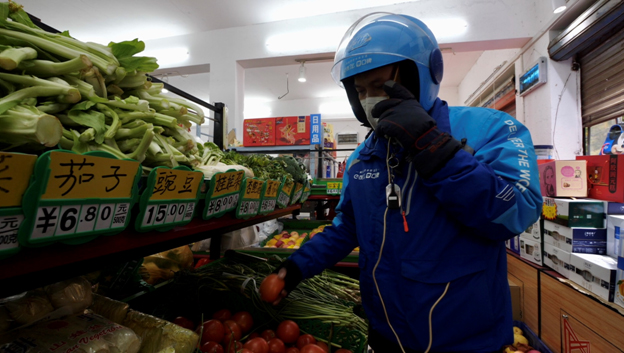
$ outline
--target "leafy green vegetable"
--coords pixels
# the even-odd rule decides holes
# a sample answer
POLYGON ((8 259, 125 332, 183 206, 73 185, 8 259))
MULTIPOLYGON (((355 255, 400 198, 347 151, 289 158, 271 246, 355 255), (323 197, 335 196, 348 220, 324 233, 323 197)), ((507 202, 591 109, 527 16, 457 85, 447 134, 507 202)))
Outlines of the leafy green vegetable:
POLYGON ((151 72, 159 68, 155 57, 135 57, 134 55, 145 50, 145 43, 135 38, 133 41, 125 41, 117 43, 112 42, 108 45, 112 50, 113 55, 118 59, 120 64, 128 71, 132 71, 134 70, 146 72, 151 72))

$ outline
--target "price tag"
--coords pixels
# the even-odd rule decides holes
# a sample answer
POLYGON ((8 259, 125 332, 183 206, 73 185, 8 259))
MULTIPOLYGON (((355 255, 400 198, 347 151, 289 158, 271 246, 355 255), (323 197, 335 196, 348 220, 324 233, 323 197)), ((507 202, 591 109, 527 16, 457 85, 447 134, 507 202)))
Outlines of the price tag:
POLYGON ((270 213, 274 211, 276 207, 277 203, 277 197, 280 185, 280 182, 277 180, 267 180, 265 192, 262 201, 258 214, 262 214, 262 215, 270 213))
POLYGON ((156 167, 149 174, 145 190, 141 196, 139 214, 135 222, 135 228, 139 231, 157 230, 164 231, 187 224, 192 220, 199 197, 201 185, 203 178, 203 173, 191 170, 183 165, 172 169, 167 167, 156 167))
POLYGON ((290 199, 294 186, 294 182, 288 182, 287 183, 286 178, 284 178, 280 187, 280 189, 278 193, 277 202, 278 207, 283 208, 287 207, 289 205, 290 199))
POLYGON ((88 152, 82 155, 67 151, 50 151, 43 154, 36 162, 32 181, 24 196, 24 223, 18 234, 20 244, 31 246, 40 246, 59 241, 71 244, 81 243, 91 240, 100 235, 113 235, 125 229, 129 222, 130 211, 138 196, 138 184, 142 168, 137 161, 117 159, 109 153, 98 151, 88 152))
POLYGON ((306 201, 311 194, 311 189, 310 182, 308 181, 306 181, 306 183, 303 189, 303 191, 300 202, 303 203, 306 201))
POLYGON ((305 186, 301 183, 296 183, 292 198, 291 199, 290 203, 291 205, 297 203, 300 199, 302 195, 303 191, 303 186, 305 186))
POLYGON ((257 215, 260 209, 263 194, 265 193, 266 187, 266 182, 262 180, 253 178, 247 178, 243 183, 242 195, 236 213, 236 218, 249 218, 257 215))
POLYGON ((203 219, 207 219, 220 217, 230 211, 235 209, 238 205, 242 186, 245 179, 244 171, 231 170, 223 173, 218 173, 213 176, 209 182, 208 190, 206 193, 205 205, 203 215, 203 219))
POLYGON ((330 195, 340 195, 341 193, 342 186, 342 182, 328 182, 327 185, 327 194, 330 195))

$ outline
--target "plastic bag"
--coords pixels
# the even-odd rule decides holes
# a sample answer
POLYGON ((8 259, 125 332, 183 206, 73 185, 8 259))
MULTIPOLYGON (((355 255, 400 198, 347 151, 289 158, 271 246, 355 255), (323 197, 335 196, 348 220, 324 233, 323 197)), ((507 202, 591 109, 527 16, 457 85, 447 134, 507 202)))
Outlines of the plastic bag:
POLYGON ((141 341, 131 329, 112 322, 98 315, 91 313, 69 316, 65 318, 38 323, 32 326, 14 331, 11 335, 0 336, 0 353, 12 353, 17 352, 28 353, 55 352, 106 353, 137 353, 141 345, 141 341))
POLYGON ((5 306, 11 318, 19 325, 26 325, 41 319, 54 311, 54 308, 44 291, 40 290, 34 290, 15 296, 6 298, 4 301, 5 306))
POLYGON ((129 309, 129 305, 126 303, 114 300, 104 296, 96 294, 93 294, 93 303, 90 309, 97 314, 102 316, 118 324, 122 324, 125 319, 129 309))
POLYGON ((258 242, 257 238, 258 239, 255 228, 251 226, 223 234, 221 240, 221 252, 230 249, 238 249, 243 248, 249 246, 258 242))
POLYGON ((44 289, 50 301, 56 309, 64 307, 70 309, 72 314, 79 314, 81 313, 92 304, 92 291, 90 282, 82 277, 75 278, 59 282, 45 287, 44 289))
POLYGON ((142 265, 140 271, 142 277, 145 282, 151 285, 154 285, 163 281, 173 278, 174 273, 182 269, 188 269, 192 268, 194 262, 192 250, 186 245, 177 248, 145 257, 142 265))
POLYGON ((283 228, 283 224, 274 219, 259 224, 256 226, 259 226, 258 235, 258 241, 259 243, 265 240, 269 236, 273 234, 277 231, 277 232, 281 232, 283 228))
POLYGON ((144 343, 141 347, 140 353, 157 353, 169 347, 173 347, 177 353, 192 353, 200 337, 196 333, 192 331, 153 316, 132 310, 130 310, 123 324, 130 328, 140 336, 144 343))

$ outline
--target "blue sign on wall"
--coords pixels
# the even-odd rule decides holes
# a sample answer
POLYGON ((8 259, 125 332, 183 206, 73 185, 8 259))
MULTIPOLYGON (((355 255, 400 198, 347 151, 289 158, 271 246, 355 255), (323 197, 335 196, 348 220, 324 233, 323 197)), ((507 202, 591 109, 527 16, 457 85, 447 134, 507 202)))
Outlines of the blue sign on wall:
POLYGON ((314 145, 317 144, 317 145, 322 143, 323 139, 323 131, 321 123, 321 115, 319 114, 311 114, 310 117, 310 129, 311 133, 310 138, 310 144, 314 145))

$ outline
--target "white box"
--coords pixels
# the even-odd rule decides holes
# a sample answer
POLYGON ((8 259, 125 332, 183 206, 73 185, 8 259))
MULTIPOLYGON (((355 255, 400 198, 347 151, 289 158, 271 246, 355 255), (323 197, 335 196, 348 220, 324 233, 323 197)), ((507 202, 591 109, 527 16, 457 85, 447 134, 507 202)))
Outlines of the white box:
POLYGON ((542 259, 541 242, 528 239, 520 238, 520 256, 525 259, 536 264, 541 266, 543 264, 542 259))
POLYGON ((624 307, 624 257, 618 257, 617 264, 618 269, 617 270, 616 281, 616 285, 614 299, 614 303, 624 307))
POLYGON ((619 256, 624 256, 622 246, 620 239, 621 232, 624 227, 624 216, 616 215, 607 215, 607 255, 616 258, 619 256))
POLYGON ((544 238, 544 242, 571 253, 584 253, 606 255, 607 239, 606 229, 586 228, 571 228, 550 221, 544 220, 544 229, 543 234, 544 238))
POLYGON ((519 242, 519 238, 521 238, 517 235, 513 237, 512 238, 505 241, 506 247, 516 254, 520 254, 519 242))
POLYGON ((557 248, 550 244, 546 243, 544 244, 543 259, 543 264, 551 268, 566 278, 570 278, 570 271, 574 271, 574 267, 570 264, 571 258, 571 253, 561 249, 557 248))
POLYGON ((583 287, 606 301, 613 302, 616 284, 616 279, 617 261, 609 256, 571 253, 571 265, 575 267, 575 271, 570 273, 569 279, 583 287))
POLYGON ((523 238, 531 240, 540 241, 541 243, 542 238, 542 234, 540 225, 540 221, 538 219, 538 221, 527 228, 524 232, 519 235, 522 239, 523 238))

